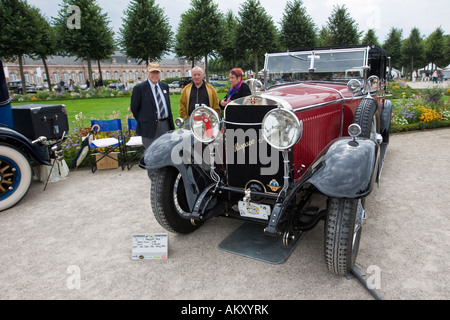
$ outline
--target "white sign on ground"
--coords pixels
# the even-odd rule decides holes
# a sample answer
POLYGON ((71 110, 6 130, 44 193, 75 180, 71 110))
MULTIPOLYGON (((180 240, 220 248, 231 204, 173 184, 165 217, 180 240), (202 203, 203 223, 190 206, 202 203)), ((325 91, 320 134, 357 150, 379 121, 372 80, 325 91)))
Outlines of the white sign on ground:
POLYGON ((153 260, 168 259, 168 233, 159 233, 157 234, 151 233, 147 234, 133 234, 132 239, 132 260, 153 260))

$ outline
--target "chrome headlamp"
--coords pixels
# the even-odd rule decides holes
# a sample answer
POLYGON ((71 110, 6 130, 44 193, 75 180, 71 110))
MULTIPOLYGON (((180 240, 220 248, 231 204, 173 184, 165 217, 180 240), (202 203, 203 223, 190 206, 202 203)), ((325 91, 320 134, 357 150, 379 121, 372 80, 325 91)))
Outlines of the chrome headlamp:
POLYGON ((196 139, 204 143, 209 143, 215 140, 219 136, 220 132, 220 120, 218 114, 212 109, 204 105, 195 109, 192 113, 190 117, 190 127, 196 139))
POLYGON ((290 148, 294 145, 301 139, 303 128, 303 124, 292 111, 281 108, 276 108, 267 113, 262 122, 262 129, 263 137, 269 145, 279 150, 285 150, 290 148))

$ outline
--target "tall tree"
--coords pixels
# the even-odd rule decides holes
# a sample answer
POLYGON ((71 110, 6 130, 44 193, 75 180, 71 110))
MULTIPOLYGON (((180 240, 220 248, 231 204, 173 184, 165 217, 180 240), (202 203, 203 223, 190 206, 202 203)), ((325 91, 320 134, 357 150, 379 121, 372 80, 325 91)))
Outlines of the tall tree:
POLYGON ((0 57, 3 57, 7 60, 18 60, 19 64, 19 68, 23 91, 24 95, 26 92, 26 86, 23 67, 23 59, 24 55, 29 55, 33 54, 36 48, 36 23, 37 25, 36 16, 32 11, 31 8, 25 1, 15 0, 0 0, 0 22, 1 26, 0 39, 0 57))
POLYGON ((378 39, 374 30, 373 29, 369 29, 364 37, 361 42, 362 45, 380 45, 378 39))
POLYGON ((450 35, 445 35, 444 38, 444 56, 446 59, 446 60, 443 66, 444 67, 448 66, 450 63, 450 35))
POLYGON ((178 53, 186 55, 196 52, 204 58, 205 64, 205 68, 206 80, 209 81, 208 60, 208 56, 214 52, 221 48, 223 36, 223 20, 217 4, 212 0, 191 0, 191 7, 182 18, 187 20, 182 25, 183 28, 178 30, 183 35, 183 39, 177 37, 178 40, 182 40, 181 45, 177 48, 178 53))
POLYGON ((424 50, 424 44, 418 28, 413 28, 410 33, 409 37, 403 41, 402 48, 402 55, 404 64, 410 66, 411 71, 415 69, 416 67, 426 63, 425 59, 424 50))
POLYGON ((359 43, 359 39, 361 34, 358 30, 358 26, 355 20, 349 14, 345 5, 341 6, 337 5, 333 7, 333 11, 328 19, 326 29, 327 29, 326 36, 327 34, 326 44, 330 46, 335 46, 356 45, 359 43))
POLYGON ((449 59, 444 56, 444 35, 443 30, 439 27, 432 33, 428 37, 425 42, 425 54, 427 61, 436 64, 436 66, 445 67, 446 65, 446 59, 449 59))
POLYGON ((402 29, 399 29, 392 27, 389 33, 385 42, 382 47, 386 51, 388 55, 391 59, 391 63, 392 67, 399 68, 401 67, 402 51, 401 53, 402 39, 402 29))
POLYGON ((174 52, 180 57, 185 56, 192 64, 192 69, 195 65, 195 61, 202 58, 201 54, 198 52, 195 43, 189 35, 191 31, 190 27, 195 23, 195 17, 192 10, 189 10, 181 14, 181 19, 179 23, 176 36, 176 40, 174 48, 174 52))
POLYGON ((140 63, 144 62, 148 65, 149 61, 160 60, 171 48, 173 33, 167 16, 164 15, 164 10, 157 5, 154 0, 133 0, 128 6, 124 13, 123 23, 120 29, 119 41, 119 45, 123 52, 129 57, 137 59, 140 63))
POLYGON ((241 5, 239 13, 240 17, 240 22, 237 28, 237 46, 249 52, 253 60, 254 72, 259 73, 259 62, 264 59, 264 53, 271 51, 275 51, 278 47, 278 34, 272 19, 261 5, 259 0, 247 0, 241 5))
POLYGON ((314 47, 316 44, 316 27, 311 17, 306 13, 306 9, 301 0, 287 1, 280 25, 281 25, 280 38, 280 44, 286 49, 291 50, 303 47, 314 47))
POLYGON ((240 50, 236 43, 237 39, 237 30, 238 24, 237 19, 233 13, 231 9, 225 14, 224 38, 222 43, 222 47, 218 51, 222 58, 225 63, 232 67, 236 66, 236 62, 240 57, 240 50))
POLYGON ((52 89, 51 79, 48 68, 47 61, 46 61, 49 56, 56 54, 57 50, 56 47, 56 39, 55 28, 50 25, 50 23, 45 16, 43 16, 38 8, 32 7, 31 10, 35 16, 36 26, 35 24, 36 44, 36 48, 33 55, 31 56, 33 59, 38 58, 42 60, 44 67, 46 78, 47 84, 51 93, 52 89))
MULTIPOLYGON (((99 29, 102 33, 107 27, 108 21, 106 13, 102 13, 102 9, 97 5, 96 1, 88 0, 63 0, 58 15, 54 20, 58 41, 58 45, 61 51, 60 54, 64 56, 74 56, 87 62, 88 66, 88 70, 91 88, 93 88, 92 69, 91 61, 97 57, 103 40, 99 39, 99 29), (74 14, 78 16, 74 18, 80 22, 80 27, 69 28, 68 24, 72 19, 74 14), (80 9, 75 11, 73 6, 80 9)), ((106 34, 100 33, 104 36, 106 34)))

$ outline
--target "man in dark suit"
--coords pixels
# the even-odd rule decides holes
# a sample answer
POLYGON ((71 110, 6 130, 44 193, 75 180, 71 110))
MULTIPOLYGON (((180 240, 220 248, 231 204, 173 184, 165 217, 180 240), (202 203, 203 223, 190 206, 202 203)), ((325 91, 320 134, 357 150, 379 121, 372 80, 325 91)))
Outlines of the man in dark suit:
POLYGON ((141 136, 145 148, 147 149, 154 140, 170 130, 174 130, 173 118, 171 108, 169 94, 169 88, 167 84, 159 81, 161 69, 158 63, 152 62, 147 66, 148 74, 148 79, 140 84, 136 85, 133 89, 131 100, 131 110, 135 119, 137 120, 137 126, 136 133, 141 136))

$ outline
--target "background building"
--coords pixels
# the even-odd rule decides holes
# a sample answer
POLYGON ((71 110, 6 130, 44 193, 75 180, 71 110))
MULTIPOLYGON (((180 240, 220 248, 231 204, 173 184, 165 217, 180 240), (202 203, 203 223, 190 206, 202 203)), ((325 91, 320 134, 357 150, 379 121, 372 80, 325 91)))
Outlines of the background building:
MULTIPOLYGON (((146 63, 138 64, 135 59, 131 59, 117 52, 109 60, 101 61, 100 66, 104 83, 108 80, 120 80, 120 82, 136 83, 142 81, 147 78, 146 63)), ((67 85, 71 78, 76 85, 84 85, 89 78, 87 62, 73 57, 52 56, 46 60, 49 72, 50 79, 53 84, 58 84, 62 79, 67 85)), ((192 67, 191 61, 178 58, 169 58, 159 61, 162 70, 161 79, 176 77, 190 76, 192 67)), ((28 83, 36 85, 46 85, 47 76, 42 60, 34 60, 28 57, 24 57, 24 78, 28 83)), ((17 61, 5 64, 5 74, 7 81, 20 80, 19 64, 17 61)), ((92 79, 100 79, 100 74, 97 61, 91 61, 92 73, 92 79)))

